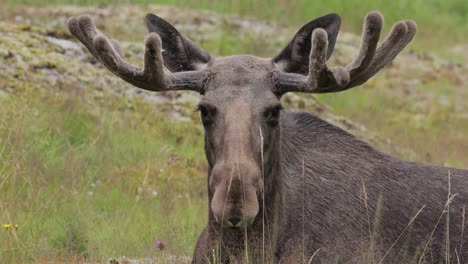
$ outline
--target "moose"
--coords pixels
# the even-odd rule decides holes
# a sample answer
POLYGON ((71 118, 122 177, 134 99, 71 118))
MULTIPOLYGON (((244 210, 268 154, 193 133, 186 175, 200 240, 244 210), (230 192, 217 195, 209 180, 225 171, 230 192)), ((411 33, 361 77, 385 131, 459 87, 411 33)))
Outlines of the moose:
POLYGON ((359 52, 347 66, 328 67, 327 62, 334 49, 341 22, 339 14, 329 14, 311 21, 303 26, 281 52, 273 58, 261 58, 250 55, 238 55, 215 58, 184 36, 168 22, 153 14, 145 16, 145 23, 150 33, 145 38, 144 68, 136 66, 126 61, 117 41, 108 38, 96 28, 91 17, 87 15, 69 18, 68 25, 70 32, 110 71, 130 84, 149 91, 189 90, 198 92, 201 96, 198 106, 204 130, 205 151, 208 164, 208 222, 197 241, 192 263, 422 263, 468 263, 468 237, 464 230, 468 223, 466 212, 468 205, 468 170, 433 166, 400 160, 379 151, 345 131, 305 112, 290 112, 283 109, 280 98, 288 92, 317 93, 340 92, 363 84, 393 60, 414 37, 416 30, 415 22, 408 20, 397 22, 379 46, 380 33, 383 27, 383 16, 376 10, 365 16, 359 52))

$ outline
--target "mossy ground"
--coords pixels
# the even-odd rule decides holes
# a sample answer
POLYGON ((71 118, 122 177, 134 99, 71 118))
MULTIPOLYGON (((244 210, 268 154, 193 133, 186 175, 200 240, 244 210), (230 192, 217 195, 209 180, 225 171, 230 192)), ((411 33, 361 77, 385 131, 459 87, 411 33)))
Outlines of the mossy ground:
MULTIPOLYGON (((64 27, 68 16, 90 13, 104 32, 120 40, 127 59, 141 65, 143 50, 142 39, 146 33, 141 19, 146 12, 154 12, 174 23, 181 31, 214 55, 248 53, 266 57, 275 55, 298 28, 203 11, 154 6, 73 7, 67 6, 28 7, 16 5, 1 9, 0 17, 0 223, 19 224, 18 229, 0 229, 0 263, 39 262, 81 260, 104 261, 111 257, 165 259, 171 263, 171 256, 189 256, 206 221, 206 164, 203 151, 203 130, 193 109, 199 96, 192 92, 156 94, 141 92, 110 74, 76 43, 64 27), (154 243, 160 237, 166 248, 159 252, 154 243)), ((401 158, 434 164, 468 168, 468 102, 466 50, 458 51, 456 60, 442 59, 411 45, 394 63, 365 85, 342 93, 316 96, 291 94, 283 99, 286 108, 311 111, 349 131, 380 149, 401 158)), ((339 38, 332 64, 347 64, 359 45, 359 36, 343 32, 339 38)), ((454 45, 440 50, 450 54, 454 45)))

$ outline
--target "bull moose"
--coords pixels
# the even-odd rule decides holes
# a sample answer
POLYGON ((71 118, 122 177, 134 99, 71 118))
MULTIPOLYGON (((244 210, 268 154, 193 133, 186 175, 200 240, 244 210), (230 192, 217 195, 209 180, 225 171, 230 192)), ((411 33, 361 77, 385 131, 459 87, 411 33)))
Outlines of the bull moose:
POLYGON ((326 63, 334 48, 341 22, 338 14, 329 14, 311 21, 303 26, 284 49, 275 58, 261 58, 249 55, 239 55, 215 58, 183 36, 169 23, 156 15, 148 14, 144 21, 150 33, 145 38, 144 69, 130 64, 125 60, 117 41, 109 39, 97 30, 90 16, 85 15, 68 20, 69 29, 106 68, 129 83, 148 91, 191 90, 200 93, 201 97, 198 107, 205 132, 205 151, 208 164, 208 222, 198 240, 192 263, 266 263, 410 263, 468 262, 468 236, 463 233, 467 224, 466 209, 468 202, 468 170, 433 166, 400 160, 378 151, 345 131, 305 112, 290 112, 282 109, 281 98, 287 92, 320 93, 338 92, 361 85, 392 61, 416 34, 416 23, 407 20, 396 23, 385 39, 378 45, 383 23, 382 14, 371 11, 365 18, 359 52, 346 67, 328 67, 326 63), (163 65, 171 72, 165 72, 163 65))

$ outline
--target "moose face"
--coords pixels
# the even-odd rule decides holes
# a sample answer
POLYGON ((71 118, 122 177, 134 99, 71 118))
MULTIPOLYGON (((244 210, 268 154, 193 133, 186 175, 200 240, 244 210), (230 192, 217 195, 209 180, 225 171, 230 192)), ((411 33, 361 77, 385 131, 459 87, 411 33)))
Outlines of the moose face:
POLYGON ((205 131, 205 151, 210 166, 209 179, 209 191, 211 199, 211 210, 216 220, 228 227, 238 227, 252 222, 259 211, 259 201, 262 196, 264 179, 261 166, 270 159, 273 147, 279 142, 279 118, 281 107, 278 96, 274 94, 274 85, 271 72, 274 68, 273 61, 249 56, 233 56, 224 58, 216 59, 209 65, 209 70, 216 73, 205 83, 205 92, 198 106, 205 131))
POLYGON ((325 93, 342 91, 363 84, 393 59, 412 40, 417 27, 413 21, 399 21, 377 49, 377 46, 384 19, 378 12, 371 12, 366 16, 359 53, 346 67, 327 67, 326 62, 332 53, 340 26, 340 17, 335 14, 330 14, 311 21, 303 26, 279 55, 271 59, 264 59, 246 55, 214 58, 183 36, 168 22, 152 14, 146 16, 145 23, 150 33, 145 40, 145 55, 144 68, 140 68, 125 61, 118 42, 107 38, 97 29, 89 16, 82 16, 68 20, 69 29, 106 68, 126 81, 140 88, 151 91, 192 90, 200 93, 202 98, 198 106, 205 131, 205 150, 209 166, 209 180, 210 214, 220 223, 227 227, 241 227, 252 223, 259 211, 265 183, 269 178, 264 171, 279 154, 278 149, 280 133, 281 96, 287 92, 325 93), (173 73, 169 74, 164 73, 163 65, 173 73))

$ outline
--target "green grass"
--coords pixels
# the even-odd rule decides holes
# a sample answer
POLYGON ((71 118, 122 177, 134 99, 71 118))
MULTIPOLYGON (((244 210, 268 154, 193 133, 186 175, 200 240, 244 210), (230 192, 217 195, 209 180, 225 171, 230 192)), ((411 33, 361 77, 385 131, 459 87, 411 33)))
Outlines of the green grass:
POLYGON ((95 115, 74 97, 65 98, 50 96, 36 99, 26 92, 10 100, 0 99, 1 106, 0 115, 0 223, 19 224, 18 230, 0 229, 0 263, 13 263, 75 257, 91 258, 159 256, 163 254, 186 255, 192 251, 200 231, 206 222, 205 205, 199 202, 205 200, 204 185, 204 163, 201 128, 186 122, 172 122, 153 112, 147 105, 140 103, 135 105, 135 109, 101 111, 95 115), (166 245, 166 250, 161 253, 155 249, 156 238, 161 238, 166 245), (192 133, 184 134, 188 129, 192 133))
POLYGON ((396 1, 378 0, 342 0, 312 1, 304 0, 288 1, 284 0, 274 1, 246 0, 222 1, 200 0, 196 1, 188 0, 163 0, 159 1, 141 0, 128 0, 124 1, 112 0, 74 0, 70 1, 52 0, 6 0, 6 3, 42 5, 70 4, 81 5, 112 5, 120 3, 135 4, 153 4, 174 5, 185 8, 211 10, 223 13, 237 14, 263 20, 271 21, 292 26, 299 26, 316 17, 333 12, 339 13, 343 18, 343 28, 360 34, 363 16, 371 10, 379 10, 385 15, 387 29, 398 20, 407 19, 414 19, 419 24, 418 37, 414 42, 419 49, 432 50, 436 48, 442 51, 446 46, 459 42, 468 42, 468 2, 464 0, 400 0, 396 1))

